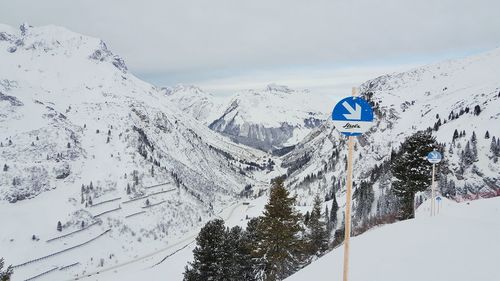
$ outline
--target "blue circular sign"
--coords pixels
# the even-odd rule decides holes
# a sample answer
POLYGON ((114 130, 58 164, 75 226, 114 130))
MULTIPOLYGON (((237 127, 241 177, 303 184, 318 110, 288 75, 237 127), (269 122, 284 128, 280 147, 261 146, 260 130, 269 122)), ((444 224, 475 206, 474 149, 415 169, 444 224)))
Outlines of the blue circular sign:
POLYGON ((433 164, 439 163, 442 159, 442 157, 440 153, 437 151, 435 150, 428 153, 427 158, 428 161, 433 164))
POLYGON ((347 97, 338 102, 335 106, 332 113, 332 120, 336 128, 343 134, 349 136, 358 136, 367 131, 371 127, 374 117, 372 108, 368 102, 362 98, 358 97, 347 97))

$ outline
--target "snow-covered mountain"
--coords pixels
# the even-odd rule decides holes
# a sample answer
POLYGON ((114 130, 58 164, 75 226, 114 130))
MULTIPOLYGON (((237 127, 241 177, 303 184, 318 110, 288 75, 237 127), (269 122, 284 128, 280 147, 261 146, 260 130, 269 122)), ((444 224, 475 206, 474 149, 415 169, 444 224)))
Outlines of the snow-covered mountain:
POLYGON ((179 109, 203 123, 213 130, 231 138, 233 141, 266 151, 275 151, 278 155, 289 151, 289 147, 296 144, 315 128, 325 121, 327 117, 330 103, 319 97, 313 95, 306 90, 294 90, 282 85, 270 84, 263 90, 249 90, 235 94, 228 98, 221 98, 206 92, 195 86, 188 86, 180 85, 170 88, 163 88, 167 99, 179 109))
MULTIPOLYGON (((389 170, 391 152, 398 149, 404 139, 419 130, 429 129, 439 142, 445 146, 443 153, 445 161, 441 163, 443 176, 437 186, 441 193, 459 200, 481 197, 487 197, 500 194, 500 162, 496 161, 491 148, 494 137, 497 141, 500 136, 500 75, 500 48, 492 51, 462 59, 452 60, 411 70, 407 72, 382 76, 362 84, 360 88, 361 95, 374 104, 376 117, 373 127, 365 135, 358 137, 355 149, 354 180, 358 185, 362 180, 369 182, 369 187, 374 199, 369 205, 370 215, 383 215, 391 195, 391 177, 389 170), (477 151, 477 159, 468 164, 462 155, 468 146, 472 152, 477 151), (455 129, 459 133, 457 138, 453 140, 455 129)), ((339 135, 330 120, 310 134, 288 154, 284 156, 282 165, 289 170, 287 182, 297 193, 301 202, 311 201, 311 195, 318 192, 328 198, 333 187, 339 199, 344 200, 342 192, 345 185, 346 137, 339 135)), ((358 205, 355 192, 355 210, 358 205)))
POLYGON ((222 113, 225 103, 225 99, 215 96, 212 94, 204 91, 198 87, 190 85, 178 85, 174 87, 166 87, 162 88, 168 101, 173 104, 177 108, 187 114, 199 121, 204 125, 208 125, 216 119, 219 118, 222 113))
POLYGON ((256 189, 263 183, 258 180, 260 174, 272 176, 268 157, 261 151, 235 144, 179 111, 164 96, 164 92, 138 79, 128 71, 123 59, 113 54, 101 40, 78 34, 56 26, 32 27, 24 23, 19 30, 0 24, 0 165, 0 220, 2 224, 0 247, 3 257, 16 266, 14 280, 25 279, 54 268, 65 269, 61 274, 67 277, 100 267, 104 264, 123 262, 160 248, 191 231, 235 200, 243 190, 256 189), (61 222, 60 231, 56 230, 57 221, 61 222), (100 243, 90 243, 98 238, 100 243), (64 267, 74 263, 69 269, 64 267))
POLYGON ((294 145, 298 142, 313 129, 319 126, 327 117, 326 112, 321 110, 320 102, 307 91, 293 90, 285 86, 270 84, 263 90, 251 90, 235 95, 231 100, 220 117, 215 120, 209 125, 211 129, 230 137, 234 141, 267 151, 270 151, 294 145))

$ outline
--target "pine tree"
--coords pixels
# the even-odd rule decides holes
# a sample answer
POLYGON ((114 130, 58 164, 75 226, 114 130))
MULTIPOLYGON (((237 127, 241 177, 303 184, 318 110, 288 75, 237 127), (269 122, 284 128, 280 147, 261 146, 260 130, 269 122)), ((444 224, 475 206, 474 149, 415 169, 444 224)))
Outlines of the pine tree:
POLYGON ((499 155, 500 155, 500 147, 497 143, 496 137, 494 136, 493 135, 491 143, 490 148, 492 154, 492 158, 495 164, 496 163, 497 163, 499 155))
POLYGON ((126 192, 127 195, 131 194, 131 188, 129 183, 127 183, 126 192))
POLYGON ((61 232, 62 230, 62 226, 61 221, 58 221, 57 226, 57 231, 61 232))
POLYGON ((477 147, 475 143, 477 142, 472 142, 468 141, 463 151, 462 152, 461 157, 462 167, 467 167, 477 161, 477 147))
POLYGON ((194 261, 187 266, 184 275, 184 281, 191 281, 220 280, 222 260, 225 257, 223 252, 224 250, 224 242, 226 234, 226 231, 223 220, 217 219, 208 222, 200 231, 196 239, 197 245, 193 251, 194 261))
POLYGON ((337 228, 336 227, 337 221, 337 213, 339 208, 335 193, 334 193, 332 202, 332 206, 330 210, 330 220, 332 228, 333 229, 337 228))
POLYGON ((255 280, 254 270, 252 256, 252 246, 250 241, 241 227, 236 226, 226 231, 226 237, 224 243, 224 249, 223 253, 224 255, 221 266, 222 270, 221 275, 218 280, 225 280, 230 281, 234 280, 251 281, 255 280))
POLYGON ((262 217, 257 217, 249 220, 247 224, 245 235, 246 242, 250 248, 250 254, 252 258, 251 262, 252 270, 251 276, 257 278, 256 280, 263 280, 263 273, 266 265, 265 258, 262 254, 262 233, 261 229, 262 217))
POLYGON ((326 227, 329 239, 331 236, 332 230, 332 226, 330 216, 330 212, 327 204, 326 203, 324 215, 324 219, 326 223, 326 227))
POLYGON ((9 167, 7 164, 4 164, 3 169, 4 172, 8 171, 9 167))
POLYGON ((481 113, 481 109, 479 105, 476 105, 474 108, 474 115, 479 115, 481 113))
POLYGON ((284 186, 283 179, 279 179, 274 181, 269 200, 265 207, 261 223, 259 229, 261 240, 258 252, 258 257, 264 258, 263 280, 267 281, 276 280, 281 280, 287 277, 297 270, 303 261, 304 251, 304 245, 298 233, 303 230, 300 225, 301 215, 294 209, 295 197, 290 197, 289 193, 284 186))
POLYGON ((307 225, 309 224, 310 216, 310 215, 309 211, 306 211, 306 214, 304 216, 304 224, 307 225))
POLYGON ((485 135, 485 139, 489 139, 490 137, 489 131, 486 131, 485 135))
POLYGON ((356 220, 360 223, 365 219, 369 217, 374 199, 374 193, 372 185, 365 181, 361 181, 359 188, 356 189, 353 195, 357 202, 357 207, 355 210, 355 214, 356 220))
POLYGON ((473 133, 471 137, 471 146, 472 158, 473 162, 477 162, 478 160, 477 142, 477 138, 475 133, 473 130, 473 133))
POLYGON ((326 223, 322 220, 321 205, 321 198, 317 195, 314 200, 314 203, 308 225, 309 231, 307 235, 307 241, 309 253, 310 255, 314 255, 321 256, 328 248, 328 235, 326 227, 326 223))
POLYGON ((436 147, 436 142, 430 133, 424 132, 417 132, 404 141, 399 152, 393 161, 391 168, 394 179, 392 185, 394 193, 400 198, 402 204, 400 212, 398 215, 400 219, 408 219, 414 217, 414 197, 416 192, 424 190, 430 186, 431 166, 426 159, 426 155, 436 147))
POLYGON ((452 141, 455 141, 459 136, 458 130, 456 128, 455 131, 454 130, 452 141))
POLYGON ((2 258, 0 258, 0 281, 9 281, 11 276, 12 276, 13 272, 13 270, 12 266, 8 266, 5 270, 3 269, 5 264, 4 263, 4 259, 2 258))

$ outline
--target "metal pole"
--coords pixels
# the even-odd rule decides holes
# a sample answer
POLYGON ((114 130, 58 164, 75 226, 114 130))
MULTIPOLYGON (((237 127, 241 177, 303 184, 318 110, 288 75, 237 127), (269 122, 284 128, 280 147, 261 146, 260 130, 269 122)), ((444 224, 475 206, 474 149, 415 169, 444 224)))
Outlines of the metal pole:
MULTIPOLYGON (((351 229, 351 210, 352 190, 353 156, 354 137, 349 135, 348 140, 348 155, 347 162, 348 160, 347 173, 347 183, 346 196, 345 219, 345 226, 344 249, 344 256, 343 277, 343 281, 348 281, 349 261, 349 252, 351 229)), ((356 97, 356 89, 354 86, 352 89, 352 95, 356 97)))

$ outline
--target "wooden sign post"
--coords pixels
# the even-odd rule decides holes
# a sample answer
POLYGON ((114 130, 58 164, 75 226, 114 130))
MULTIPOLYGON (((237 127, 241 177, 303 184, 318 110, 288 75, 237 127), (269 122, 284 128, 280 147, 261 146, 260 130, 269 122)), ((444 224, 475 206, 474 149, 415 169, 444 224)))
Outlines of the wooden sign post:
POLYGON ((429 215, 433 216, 436 214, 435 201, 436 197, 435 192, 435 165, 440 162, 442 158, 441 154, 438 151, 434 150, 427 155, 427 160, 433 165, 432 168, 432 172, 431 193, 431 207, 430 205, 431 214, 429 215))
POLYGON ((354 137, 349 135, 348 140, 348 156, 347 179, 346 196, 345 219, 345 228, 344 251, 344 258, 343 277, 343 281, 348 281, 349 259, 349 252, 351 229, 351 212, 352 190, 352 183, 353 155, 354 137))
POLYGON ((359 136, 371 127, 373 119, 373 111, 369 103, 363 99, 356 96, 356 88, 352 88, 352 97, 345 98, 338 102, 334 108, 332 114, 332 119, 337 130, 348 137, 347 177, 345 216, 344 254, 343 277, 343 281, 348 281, 349 263, 349 253, 351 230, 351 212, 352 190, 353 164, 354 145, 355 137, 359 136))

